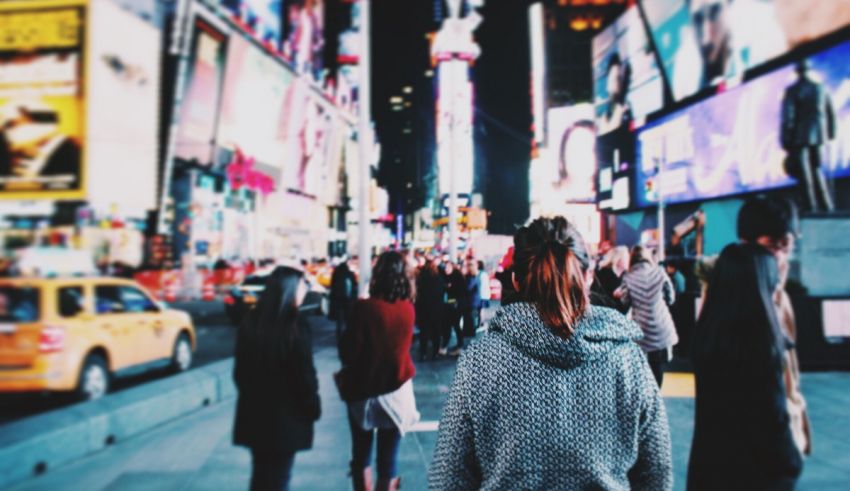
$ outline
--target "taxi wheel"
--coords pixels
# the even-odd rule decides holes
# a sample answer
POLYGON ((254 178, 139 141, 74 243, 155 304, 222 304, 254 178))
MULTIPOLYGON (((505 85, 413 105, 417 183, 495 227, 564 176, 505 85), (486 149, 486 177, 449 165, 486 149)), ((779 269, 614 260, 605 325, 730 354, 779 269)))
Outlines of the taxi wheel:
POLYGON ((172 370, 175 372, 182 372, 187 370, 191 367, 193 356, 191 343, 188 336, 182 332, 175 342, 172 358, 172 370))
POLYGON ((110 383, 110 378, 107 364, 104 358, 97 354, 91 354, 86 359, 81 370, 78 385, 76 392, 77 398, 81 400, 96 400, 101 398, 108 392, 110 383))

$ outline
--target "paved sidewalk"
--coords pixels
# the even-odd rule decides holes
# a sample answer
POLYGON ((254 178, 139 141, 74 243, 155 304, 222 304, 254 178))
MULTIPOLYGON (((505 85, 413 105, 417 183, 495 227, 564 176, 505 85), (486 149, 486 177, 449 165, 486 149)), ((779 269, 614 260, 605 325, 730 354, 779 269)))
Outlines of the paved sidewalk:
MULTIPOLYGON (((204 409, 163 426, 143 436, 122 442, 107 450, 19 485, 13 490, 157 491, 168 490, 191 491, 234 491, 247 489, 250 471, 249 451, 230 445, 234 400, 204 409)), ((346 474, 350 441, 344 406, 337 395, 331 375, 338 368, 330 323, 314 317, 317 368, 320 378, 323 415, 317 426, 314 448, 297 456, 291 485, 293 490, 347 490, 349 486, 346 474)), ((807 463, 799 489, 821 491, 850 489, 850 373, 804 374, 803 388, 808 400, 813 421, 815 454, 807 463)), ((426 490, 426 474, 436 440, 435 427, 454 372, 454 359, 418 364, 415 384, 417 400, 423 421, 419 430, 403 438, 399 460, 404 490, 426 490)), ((684 374, 671 374, 666 377, 664 391, 673 435, 676 489, 683 489, 693 422, 692 377, 684 374)))

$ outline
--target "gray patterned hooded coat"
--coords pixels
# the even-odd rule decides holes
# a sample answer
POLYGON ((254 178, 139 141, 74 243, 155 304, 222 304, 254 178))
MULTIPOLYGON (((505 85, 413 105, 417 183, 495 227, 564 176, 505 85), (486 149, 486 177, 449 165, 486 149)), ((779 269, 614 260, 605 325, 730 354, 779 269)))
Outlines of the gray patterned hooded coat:
POLYGON ((429 488, 435 490, 482 490, 531 489, 544 490, 625 489, 668 490, 672 488, 671 444, 665 408, 642 350, 634 341, 642 335, 639 327, 614 310, 595 306, 589 308, 569 339, 563 339, 542 323, 535 307, 524 302, 502 308, 491 323, 490 332, 463 353, 441 420, 437 444, 429 475, 429 488))

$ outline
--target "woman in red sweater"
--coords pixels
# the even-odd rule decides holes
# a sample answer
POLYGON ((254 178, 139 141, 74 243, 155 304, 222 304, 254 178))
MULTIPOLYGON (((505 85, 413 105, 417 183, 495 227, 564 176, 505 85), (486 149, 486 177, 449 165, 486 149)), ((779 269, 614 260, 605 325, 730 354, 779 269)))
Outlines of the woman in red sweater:
POLYGON ((372 490, 372 477, 370 463, 374 435, 377 431, 377 490, 398 490, 400 480, 397 475, 397 455, 401 437, 419 418, 414 399, 412 381, 415 371, 410 352, 416 313, 412 301, 414 290, 410 270, 403 256, 396 252, 386 252, 379 257, 373 271, 369 299, 359 300, 352 309, 348 328, 341 337, 340 354, 343 367, 336 377, 342 399, 347 402, 352 438, 351 474, 355 490, 372 490))

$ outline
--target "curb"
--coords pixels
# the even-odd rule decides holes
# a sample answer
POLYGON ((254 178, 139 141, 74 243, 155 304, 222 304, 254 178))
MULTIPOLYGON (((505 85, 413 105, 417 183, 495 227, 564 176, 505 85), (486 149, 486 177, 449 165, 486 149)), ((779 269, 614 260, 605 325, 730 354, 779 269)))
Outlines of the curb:
POLYGON ((175 419, 236 396, 236 389, 232 379, 233 358, 229 358, 197 369, 115 393, 96 401, 83 403, 37 415, 5 425, 0 436, 0 488, 37 476, 68 463, 99 451, 175 419))

